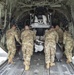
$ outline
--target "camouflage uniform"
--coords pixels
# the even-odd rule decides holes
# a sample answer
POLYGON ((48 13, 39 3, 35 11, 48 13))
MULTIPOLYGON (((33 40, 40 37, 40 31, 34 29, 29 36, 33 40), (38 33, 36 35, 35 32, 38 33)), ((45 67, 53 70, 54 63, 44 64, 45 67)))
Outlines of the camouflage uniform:
POLYGON ((56 43, 58 43, 58 36, 57 32, 53 29, 51 29, 45 32, 45 61, 47 65, 49 62, 50 66, 53 62, 54 64, 54 60, 56 51, 56 43))
POLYGON ((59 43, 63 43, 63 31, 58 25, 58 28, 55 28, 55 29, 59 36, 59 43))
POLYGON ((14 57, 14 56, 16 52, 16 50, 15 39, 16 37, 16 39, 20 44, 20 41, 18 37, 18 34, 16 30, 11 28, 12 29, 9 29, 6 33, 6 41, 8 52, 8 61, 11 62, 14 57))
POLYGON ((23 57, 24 61, 24 65, 28 65, 29 67, 30 63, 31 57, 33 54, 33 46, 35 35, 36 34, 32 31, 28 29, 28 30, 25 29, 21 34, 22 46, 23 57))
POLYGON ((74 45, 74 41, 71 35, 68 31, 65 31, 63 37, 63 43, 65 46, 65 54, 67 58, 67 63, 71 62, 72 60, 71 61, 72 57, 72 52, 74 45))

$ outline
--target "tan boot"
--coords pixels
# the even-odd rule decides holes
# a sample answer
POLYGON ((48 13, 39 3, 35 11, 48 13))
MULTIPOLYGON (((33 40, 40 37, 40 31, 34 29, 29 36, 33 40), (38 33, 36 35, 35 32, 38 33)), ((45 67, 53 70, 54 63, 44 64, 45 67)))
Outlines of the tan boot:
POLYGON ((10 64, 14 64, 13 59, 11 58, 9 58, 8 63, 10 64))
POLYGON ((8 64, 10 64, 10 59, 8 59, 8 64))
POLYGON ((46 65, 47 70, 48 69, 50 68, 50 64, 48 62, 46 65))
POLYGON ((8 60, 8 64, 13 64, 16 63, 10 60, 8 60))
POLYGON ((68 59, 67 59, 66 63, 70 63, 72 61, 68 59))
POLYGON ((25 69, 27 72, 30 68, 28 65, 25 65, 25 69))
POLYGON ((10 64, 10 57, 8 57, 8 64, 10 64))
POLYGON ((54 66, 56 64, 54 63, 50 63, 50 66, 54 66))

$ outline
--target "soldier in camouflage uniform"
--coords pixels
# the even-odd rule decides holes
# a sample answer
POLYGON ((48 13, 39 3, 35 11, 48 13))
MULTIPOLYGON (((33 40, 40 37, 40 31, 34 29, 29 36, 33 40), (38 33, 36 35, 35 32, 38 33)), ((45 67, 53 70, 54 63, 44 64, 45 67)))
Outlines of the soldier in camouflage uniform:
POLYGON ((6 35, 6 41, 8 52, 8 63, 13 63, 13 59, 16 52, 16 50, 15 39, 21 44, 20 40, 19 40, 17 31, 16 30, 16 26, 14 24, 11 29, 7 30, 6 35))
POLYGON ((63 43, 63 31, 57 24, 55 28, 55 29, 59 36, 59 43, 63 43))
POLYGON ((72 52, 74 45, 74 41, 71 35, 68 31, 65 31, 63 37, 63 43, 65 46, 65 54, 67 58, 67 63, 70 63, 72 60, 72 52))
POLYGON ((55 59, 56 47, 56 43, 58 43, 58 35, 54 28, 52 26, 52 28, 46 31, 45 34, 45 52, 44 50, 45 54, 45 61, 47 70, 50 66, 54 66, 55 65, 54 61, 55 59))
POLYGON ((29 70, 30 63, 31 57, 33 54, 33 46, 34 42, 35 34, 32 30, 30 30, 28 25, 25 25, 25 29, 21 34, 22 46, 23 58, 24 60, 25 70, 29 70))

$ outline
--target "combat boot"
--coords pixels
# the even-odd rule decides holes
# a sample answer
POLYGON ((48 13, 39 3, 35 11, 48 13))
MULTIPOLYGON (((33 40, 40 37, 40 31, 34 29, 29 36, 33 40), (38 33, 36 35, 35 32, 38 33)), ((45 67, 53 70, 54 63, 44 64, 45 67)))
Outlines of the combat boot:
POLYGON ((66 63, 70 63, 72 61, 69 59, 67 59, 66 63))
POLYGON ((14 64, 14 62, 10 60, 8 60, 8 64, 14 64))
POLYGON ((54 66, 56 64, 54 63, 50 63, 50 66, 54 66))
POLYGON ((11 64, 14 64, 16 62, 11 61, 11 64))
POLYGON ((27 72, 30 68, 28 65, 25 65, 25 69, 27 72))
POLYGON ((14 64, 12 57, 10 57, 8 63, 10 64, 14 64))
POLYGON ((48 62, 46 65, 47 70, 48 69, 50 68, 50 64, 48 62))
POLYGON ((8 59, 8 64, 10 64, 10 59, 8 59))

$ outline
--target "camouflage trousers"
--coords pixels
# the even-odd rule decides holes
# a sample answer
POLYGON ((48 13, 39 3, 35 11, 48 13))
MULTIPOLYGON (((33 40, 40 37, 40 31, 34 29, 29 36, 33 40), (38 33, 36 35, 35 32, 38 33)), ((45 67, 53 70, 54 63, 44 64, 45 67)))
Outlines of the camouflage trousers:
POLYGON ((33 55, 33 44, 29 43, 26 43, 22 44, 22 49, 24 62, 24 65, 30 65, 31 56, 33 55))
POLYGON ((65 46, 65 54, 67 58, 67 59, 71 61, 72 59, 72 53, 73 47, 73 43, 72 42, 70 43, 66 43, 65 46))
POLYGON ((53 63, 55 59, 56 48, 56 44, 52 43, 47 43, 49 42, 45 43, 45 52, 44 50, 45 54, 45 62, 48 63, 53 63))
POLYGON ((8 59, 11 59, 9 58, 13 59, 15 55, 16 51, 16 47, 15 44, 7 44, 8 54, 8 59))

